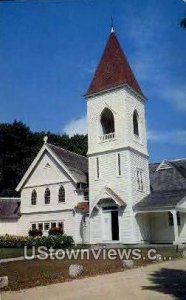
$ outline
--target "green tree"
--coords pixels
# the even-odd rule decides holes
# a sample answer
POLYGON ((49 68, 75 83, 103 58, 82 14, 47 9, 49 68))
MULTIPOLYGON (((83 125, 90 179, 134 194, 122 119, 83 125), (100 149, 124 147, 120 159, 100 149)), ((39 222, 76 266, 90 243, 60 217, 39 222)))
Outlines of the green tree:
POLYGON ((11 124, 4 123, 0 124, 0 197, 19 196, 15 191, 16 186, 27 169, 37 154, 39 150, 43 144, 43 137, 47 134, 49 143, 56 145, 85 156, 87 152, 87 136, 83 135, 76 135, 70 138, 68 135, 64 134, 62 135, 58 134, 54 134, 50 132, 32 132, 29 127, 21 122, 15 121, 11 124))

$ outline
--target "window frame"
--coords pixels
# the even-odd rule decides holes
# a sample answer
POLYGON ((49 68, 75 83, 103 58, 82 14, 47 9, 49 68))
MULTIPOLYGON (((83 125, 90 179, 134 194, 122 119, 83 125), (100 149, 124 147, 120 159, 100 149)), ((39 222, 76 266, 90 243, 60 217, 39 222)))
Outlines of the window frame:
POLYGON ((51 204, 50 203, 51 197, 51 193, 49 188, 47 187, 45 190, 44 197, 44 201, 45 205, 51 204), (47 192, 49 194, 47 197, 47 192))
POLYGON ((110 108, 106 107, 102 110, 102 111, 100 115, 100 119, 101 133, 103 135, 112 134, 110 133, 115 133, 115 118, 113 112, 110 108))
POLYGON ((65 203, 66 201, 66 193, 65 189, 63 185, 62 184, 59 188, 58 193, 58 203, 65 203))
POLYGON ((144 192, 144 171, 141 169, 137 169, 136 175, 137 177, 137 187, 138 191, 143 192, 144 192))
POLYGON ((31 223, 31 230, 36 230, 37 228, 37 224, 35 223, 31 223))
POLYGON ((40 222, 38 223, 38 229, 43 231, 44 227, 43 225, 45 224, 43 222, 40 222), (40 226, 41 225, 41 226, 40 226), (40 228, 41 227, 41 228, 40 228))
POLYGON ((53 220, 55 221, 51 220, 53 221, 41 221, 33 223, 31 221, 30 225, 31 223, 31 228, 32 230, 37 229, 39 229, 43 231, 43 232, 47 232, 52 228, 59 227, 63 229, 64 232, 64 221, 59 221, 53 220))
POLYGON ((136 138, 140 138, 139 122, 139 115, 137 110, 135 109, 133 113, 133 133, 136 138))
POLYGON ((168 221, 169 227, 175 226, 174 225, 174 220, 173 215, 169 210, 168 215, 168 221))
POLYGON ((37 192, 34 188, 31 193, 31 204, 32 206, 37 205, 37 192))
POLYGON ((50 224, 50 222, 44 222, 44 229, 42 230, 47 231, 49 231, 51 227, 50 224), (48 229, 46 229, 46 225, 48 225, 48 229))

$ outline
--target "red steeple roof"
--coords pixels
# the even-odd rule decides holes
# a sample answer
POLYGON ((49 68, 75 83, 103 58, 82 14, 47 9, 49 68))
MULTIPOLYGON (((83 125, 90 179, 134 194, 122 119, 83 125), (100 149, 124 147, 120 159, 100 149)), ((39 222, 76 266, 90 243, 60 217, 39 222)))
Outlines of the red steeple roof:
POLYGON ((115 33, 112 31, 107 42, 106 46, 100 61, 95 72, 93 79, 86 93, 87 96, 98 92, 119 86, 123 84, 127 84, 133 88, 137 92, 143 96, 143 94, 137 81, 130 67, 126 57, 119 43, 115 33))

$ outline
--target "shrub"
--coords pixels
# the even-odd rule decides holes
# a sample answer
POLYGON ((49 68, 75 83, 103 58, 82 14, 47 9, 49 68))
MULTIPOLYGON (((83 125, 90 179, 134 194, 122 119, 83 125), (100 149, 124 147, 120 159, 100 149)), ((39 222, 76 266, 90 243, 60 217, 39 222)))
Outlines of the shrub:
POLYGON ((62 235, 58 235, 40 236, 30 237, 32 236, 27 237, 21 236, 9 236, 11 235, 0 236, 0 248, 22 248, 25 246, 30 247, 35 246, 36 248, 40 246, 44 246, 48 248, 52 247, 56 249, 69 248, 74 244, 73 238, 64 234, 62 235))
POLYGON ((32 245, 32 241, 30 237, 24 236, 19 236, 7 235, 7 234, 4 236, 0 236, 0 248, 23 248, 24 246, 31 247, 32 245))
POLYGON ((57 227, 53 227, 55 228, 51 228, 49 231, 49 235, 63 235, 64 231, 63 232, 63 228, 57 227))
POLYGON ((38 229, 30 229, 28 233, 30 237, 41 236, 42 236, 43 233, 42 230, 38 229))

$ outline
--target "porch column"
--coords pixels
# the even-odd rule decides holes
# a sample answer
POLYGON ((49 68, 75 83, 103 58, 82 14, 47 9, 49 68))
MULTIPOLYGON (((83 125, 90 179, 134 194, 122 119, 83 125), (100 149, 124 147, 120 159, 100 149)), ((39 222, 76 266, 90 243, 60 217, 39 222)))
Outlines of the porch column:
POLYGON ((174 244, 178 244, 178 231, 177 216, 177 212, 175 210, 171 211, 171 212, 173 216, 173 220, 174 230, 174 244))
POLYGON ((74 211, 74 241, 75 247, 77 244, 77 213, 75 209, 74 211))

